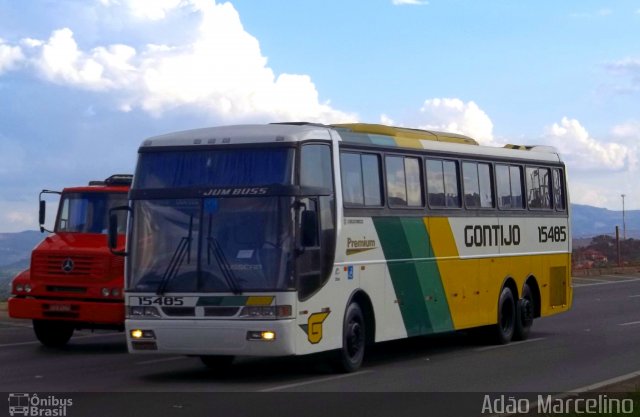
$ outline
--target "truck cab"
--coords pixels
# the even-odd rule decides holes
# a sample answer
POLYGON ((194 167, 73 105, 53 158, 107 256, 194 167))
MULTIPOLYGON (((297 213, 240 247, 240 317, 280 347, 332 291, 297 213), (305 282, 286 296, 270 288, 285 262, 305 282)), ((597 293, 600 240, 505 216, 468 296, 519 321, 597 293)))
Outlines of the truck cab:
MULTIPOLYGON (((38 339, 44 346, 59 347, 67 343, 76 329, 111 329, 122 330, 124 326, 124 304, 123 293, 124 265, 123 258, 112 254, 108 247, 107 238, 109 223, 109 212, 112 208, 126 205, 132 179, 132 175, 113 175, 103 181, 91 181, 88 186, 64 188, 61 192, 44 190, 40 194, 40 230, 49 233, 32 251, 30 268, 17 275, 12 282, 12 295, 9 301, 9 317, 33 320, 33 328, 38 339), (50 193, 59 194, 60 198, 54 228, 51 232, 45 228, 46 204, 42 195, 50 193)), ((118 244, 125 245, 126 215, 120 211, 118 222, 118 244)))

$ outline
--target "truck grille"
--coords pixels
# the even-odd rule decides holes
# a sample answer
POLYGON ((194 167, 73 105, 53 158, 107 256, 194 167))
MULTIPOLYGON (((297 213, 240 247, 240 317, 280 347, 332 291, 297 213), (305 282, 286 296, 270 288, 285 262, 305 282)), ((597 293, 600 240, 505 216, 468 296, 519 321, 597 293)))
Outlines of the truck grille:
POLYGON ((31 261, 32 277, 60 278, 77 277, 103 279, 108 278, 109 272, 109 259, 105 256, 84 255, 70 254, 35 254, 31 261))

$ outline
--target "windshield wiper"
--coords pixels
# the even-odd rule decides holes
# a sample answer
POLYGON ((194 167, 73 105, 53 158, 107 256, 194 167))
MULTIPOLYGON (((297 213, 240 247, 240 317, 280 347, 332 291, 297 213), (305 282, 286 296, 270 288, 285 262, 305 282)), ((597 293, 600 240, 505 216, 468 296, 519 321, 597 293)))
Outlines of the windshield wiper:
POLYGON ((188 236, 182 237, 165 271, 157 289, 156 294, 160 295, 164 294, 169 283, 177 274, 183 262, 186 254, 187 264, 189 264, 191 260, 190 258, 193 226, 193 214, 190 216, 188 236))
POLYGON ((235 276, 217 239, 212 236, 208 236, 207 238, 208 248, 207 253, 209 264, 210 262, 210 254, 213 252, 215 258, 224 278, 228 286, 234 294, 241 294, 241 289, 235 276))

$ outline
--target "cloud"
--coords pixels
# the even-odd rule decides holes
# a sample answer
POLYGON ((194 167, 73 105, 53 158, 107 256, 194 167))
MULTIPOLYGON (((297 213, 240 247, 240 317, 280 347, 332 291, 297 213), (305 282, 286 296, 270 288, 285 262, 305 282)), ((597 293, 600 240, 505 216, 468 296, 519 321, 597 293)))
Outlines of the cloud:
POLYGON ((13 46, 6 44, 0 37, 0 75, 7 71, 12 70, 17 68, 17 64, 24 60, 24 56, 20 47, 18 46, 13 46))
POLYGON ((487 114, 473 101, 465 102, 457 98, 434 98, 425 100, 424 104, 420 109, 420 119, 418 123, 419 128, 430 130, 438 130, 467 135, 475 139, 479 142, 485 145, 495 145, 493 134, 493 123, 487 114))
POLYGON ((640 122, 632 121, 616 125, 612 128, 612 134, 617 137, 622 138, 627 138, 632 139, 636 141, 640 139, 640 122))
MULTIPOLYGON (((191 31, 190 40, 175 44, 149 44, 138 47, 122 44, 102 45, 89 50, 81 50, 70 27, 58 29, 45 41, 29 38, 22 41, 30 62, 40 77, 53 83, 79 89, 109 93, 117 102, 114 107, 125 112, 140 108, 156 116, 177 108, 187 108, 228 121, 243 120, 306 120, 316 122, 339 122, 354 121, 357 116, 333 108, 328 101, 321 102, 316 87, 309 75, 284 73, 276 75, 267 65, 267 58, 262 55, 258 40, 244 30, 238 13, 230 3, 217 4, 209 0, 165 0, 158 2, 138 0, 101 0, 102 6, 143 19, 158 21, 159 25, 178 9, 189 11, 189 22, 193 22, 193 15, 198 17, 196 26, 185 24, 185 31, 191 31)), ((184 15, 178 13, 176 19, 184 15)))
POLYGON ((555 123, 547 128, 544 139, 546 143, 556 147, 564 157, 571 169, 588 171, 592 171, 634 169, 637 159, 635 150, 623 144, 612 142, 604 142, 593 138, 578 120, 564 117, 559 123, 555 123))
POLYGON ((392 4, 396 6, 403 5, 427 5, 430 3, 426 0, 392 0, 392 4))

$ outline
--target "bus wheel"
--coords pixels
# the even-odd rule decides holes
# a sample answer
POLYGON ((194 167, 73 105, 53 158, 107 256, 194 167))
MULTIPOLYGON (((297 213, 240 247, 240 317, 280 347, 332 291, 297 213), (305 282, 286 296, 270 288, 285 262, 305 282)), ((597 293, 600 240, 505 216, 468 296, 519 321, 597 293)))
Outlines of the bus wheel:
POLYGON ((339 356, 338 365, 340 370, 344 372, 353 372, 360 368, 364 357, 366 341, 366 328, 363 313, 358 303, 352 302, 348 307, 345 314, 343 329, 343 345, 339 352, 339 356))
POLYGON ((60 321, 38 320, 33 320, 33 327, 37 338, 45 347, 57 348, 66 345, 72 336, 74 331, 74 327, 71 323, 60 321))
POLYGON ((513 338, 516 340, 524 340, 528 338, 533 322, 534 318, 535 306, 533 296, 529 287, 526 283, 523 288, 522 297, 519 301, 517 307, 517 317, 515 325, 514 334, 513 338))
POLYGON ((207 355, 205 356, 200 356, 201 362, 208 368, 214 370, 223 371, 228 369, 231 365, 234 359, 234 356, 226 355, 207 355))
POLYGON ((498 303, 498 321, 494 328, 495 341, 499 344, 505 344, 510 342, 514 334, 516 323, 516 305, 514 299, 513 294, 509 288, 504 287, 500 295, 498 303))

